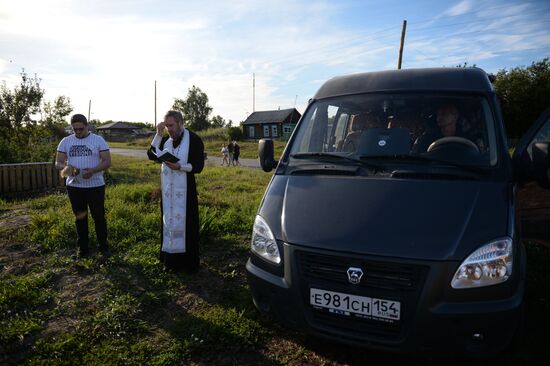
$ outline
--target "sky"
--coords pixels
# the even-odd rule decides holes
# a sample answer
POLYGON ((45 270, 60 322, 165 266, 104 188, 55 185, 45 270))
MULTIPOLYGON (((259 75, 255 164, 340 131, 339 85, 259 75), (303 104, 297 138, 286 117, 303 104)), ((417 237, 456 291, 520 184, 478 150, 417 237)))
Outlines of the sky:
POLYGON ((176 98, 184 99, 193 84, 208 95, 212 116, 219 115, 236 125, 254 111, 295 108, 303 114, 309 100, 324 81, 334 76, 361 72, 396 69, 403 21, 407 20, 402 68, 451 67, 461 64, 475 65, 489 72, 526 66, 550 56, 550 2, 546 0, 531 1, 509 0, 417 0, 413 1, 361 0, 318 1, 314 0, 121 0, 33 0, 0 0, 0 81, 11 89, 20 84, 22 70, 39 78, 41 87, 46 90, 45 101, 52 101, 59 95, 69 97, 75 113, 87 115, 91 100, 90 119, 154 123, 161 120, 176 98), (155 80, 157 87, 157 112, 155 117, 155 80))

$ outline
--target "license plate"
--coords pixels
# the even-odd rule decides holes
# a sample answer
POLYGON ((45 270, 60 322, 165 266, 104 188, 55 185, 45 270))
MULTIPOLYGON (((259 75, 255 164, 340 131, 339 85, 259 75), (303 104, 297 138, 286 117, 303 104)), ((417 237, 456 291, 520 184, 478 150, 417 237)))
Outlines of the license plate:
POLYGON ((393 320, 400 320, 400 302, 376 298, 355 295, 312 288, 310 290, 310 303, 313 307, 328 309, 330 312, 343 315, 348 315, 357 314, 361 316, 393 320))

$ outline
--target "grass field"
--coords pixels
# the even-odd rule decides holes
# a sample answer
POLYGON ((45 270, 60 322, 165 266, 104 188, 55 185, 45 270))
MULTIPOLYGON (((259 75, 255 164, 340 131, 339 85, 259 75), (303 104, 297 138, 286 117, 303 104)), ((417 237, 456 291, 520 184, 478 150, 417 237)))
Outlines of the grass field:
MULTIPOLYGON (((158 259, 160 222, 159 197, 159 166, 149 162, 115 155, 107 176, 108 184, 106 203, 110 240, 114 255, 106 261, 96 254, 88 260, 73 259, 75 235, 73 218, 66 194, 59 194, 19 201, 0 201, 0 364, 101 365, 145 364, 150 365, 235 365, 283 365, 410 364, 414 359, 360 349, 321 340, 279 326, 254 310, 246 281, 244 266, 247 259, 251 228, 256 210, 270 176, 257 169, 207 167, 198 177, 202 240, 200 273, 194 275, 176 274, 163 271, 158 259)), ((530 270, 527 292, 527 332, 517 353, 507 360, 499 360, 498 365, 537 364, 545 352, 550 309, 550 249, 528 245, 530 270)), ((92 246, 96 243, 91 229, 92 246)), ((485 361, 479 364, 498 364, 485 361)))

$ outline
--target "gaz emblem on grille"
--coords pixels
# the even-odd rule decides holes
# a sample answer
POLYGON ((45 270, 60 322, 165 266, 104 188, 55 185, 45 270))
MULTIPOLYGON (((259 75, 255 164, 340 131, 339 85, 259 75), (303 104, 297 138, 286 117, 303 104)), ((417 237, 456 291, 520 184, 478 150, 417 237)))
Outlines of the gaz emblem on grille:
POLYGON ((361 277, 363 276, 363 272, 361 268, 353 267, 351 267, 347 269, 348 280, 350 283, 355 285, 360 283, 361 277))

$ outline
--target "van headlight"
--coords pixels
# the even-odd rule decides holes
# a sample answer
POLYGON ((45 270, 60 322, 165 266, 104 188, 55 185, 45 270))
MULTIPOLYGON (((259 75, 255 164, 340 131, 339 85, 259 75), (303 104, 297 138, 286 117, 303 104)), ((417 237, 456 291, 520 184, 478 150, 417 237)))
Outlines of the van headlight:
POLYGON ((255 219, 251 243, 251 250, 263 258, 272 263, 279 264, 281 260, 278 247, 272 232, 268 225, 261 216, 257 215, 255 219))
POLYGON ((471 288, 489 286, 505 282, 511 276, 512 272, 513 257, 512 248, 512 239, 508 237, 495 240, 479 248, 464 260, 456 272, 450 285, 456 289, 471 288))

